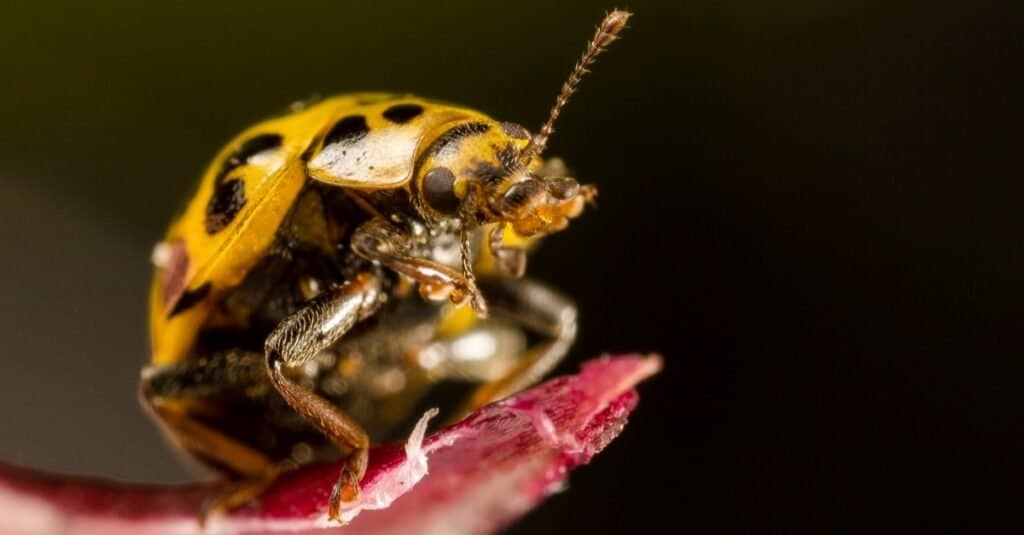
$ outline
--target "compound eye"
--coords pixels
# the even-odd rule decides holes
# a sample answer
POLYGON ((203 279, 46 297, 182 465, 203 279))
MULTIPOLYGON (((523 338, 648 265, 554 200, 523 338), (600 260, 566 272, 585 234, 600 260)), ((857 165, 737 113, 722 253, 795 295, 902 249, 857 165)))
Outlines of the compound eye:
POLYGON ((460 202, 454 191, 455 177, 451 170, 445 167, 436 167, 428 172, 424 177, 423 184, 423 195, 425 200, 431 207, 439 212, 447 214, 453 213, 458 209, 460 202))

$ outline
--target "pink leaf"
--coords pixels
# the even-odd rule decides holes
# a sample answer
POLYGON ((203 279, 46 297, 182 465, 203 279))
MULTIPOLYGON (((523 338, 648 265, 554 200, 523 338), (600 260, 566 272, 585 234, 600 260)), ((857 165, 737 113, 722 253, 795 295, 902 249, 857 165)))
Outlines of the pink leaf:
MULTIPOLYGON (((313 466, 283 477, 258 502, 227 517, 212 519, 205 533, 244 533, 319 532, 328 527, 345 534, 480 534, 494 532, 525 513, 551 493, 561 490, 569 470, 590 460, 620 432, 638 400, 633 386, 660 370, 661 362, 657 356, 604 357, 585 363, 579 374, 556 378, 500 402, 484 407, 459 423, 423 438, 429 412, 403 447, 390 444, 374 448, 360 499, 343 512, 352 522, 342 527, 326 520, 326 502, 339 469, 336 465, 313 466)), ((211 488, 198 486, 161 487, 136 485, 45 475, 17 468, 0 466, 0 535, 45 535, 61 533, 80 535, 144 535, 201 533, 195 515, 211 488)))

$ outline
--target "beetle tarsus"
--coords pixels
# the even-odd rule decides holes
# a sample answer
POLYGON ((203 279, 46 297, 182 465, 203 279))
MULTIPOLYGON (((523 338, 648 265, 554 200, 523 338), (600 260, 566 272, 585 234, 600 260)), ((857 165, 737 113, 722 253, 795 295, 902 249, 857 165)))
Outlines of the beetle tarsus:
POLYGON ((346 463, 337 481, 333 487, 329 502, 328 517, 331 521, 344 522, 344 520, 341 516, 341 509, 343 504, 355 502, 359 497, 360 493, 360 484, 361 475, 356 474, 354 470, 350 469, 350 464, 346 463))

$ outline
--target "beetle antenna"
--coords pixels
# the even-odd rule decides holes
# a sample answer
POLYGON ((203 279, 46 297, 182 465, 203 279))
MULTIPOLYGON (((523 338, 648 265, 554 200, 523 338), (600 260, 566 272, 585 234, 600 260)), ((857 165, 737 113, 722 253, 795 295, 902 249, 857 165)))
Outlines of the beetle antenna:
POLYGON ((477 315, 482 318, 487 316, 487 307, 480 294, 472 267, 472 261, 469 230, 464 224, 460 236, 460 252, 462 264, 463 274, 469 285, 472 294, 470 303, 477 315))
POLYGON ((520 165, 526 165, 534 156, 538 156, 545 150, 548 139, 554 131, 553 125, 570 98, 577 89, 579 83, 585 74, 589 72, 588 68, 605 49, 618 38, 618 34, 625 28, 626 24, 632 13, 616 9, 606 15, 597 28, 596 32, 568 78, 564 83, 547 120, 536 135, 535 134, 522 152, 519 158, 520 165))

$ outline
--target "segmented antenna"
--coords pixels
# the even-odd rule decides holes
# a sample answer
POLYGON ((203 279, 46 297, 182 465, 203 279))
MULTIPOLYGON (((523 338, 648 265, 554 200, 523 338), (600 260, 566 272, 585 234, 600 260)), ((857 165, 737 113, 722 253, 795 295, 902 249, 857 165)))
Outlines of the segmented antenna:
POLYGON ((521 165, 526 165, 534 156, 538 156, 545 150, 547 142, 553 131, 553 125, 569 99, 576 90, 579 83, 585 74, 589 72, 588 68, 605 49, 618 38, 618 34, 625 28, 626 24, 632 13, 616 9, 606 15, 597 28, 595 35, 589 43, 584 53, 576 64, 569 77, 563 85, 546 122, 528 144, 521 153, 519 161, 521 165))
POLYGON ((470 236, 469 231, 464 224, 461 231, 460 240, 460 252, 464 277, 466 278, 471 294, 471 305, 479 317, 483 318, 487 317, 488 313, 487 305, 483 300, 480 293, 472 267, 472 258, 470 248, 470 236))

